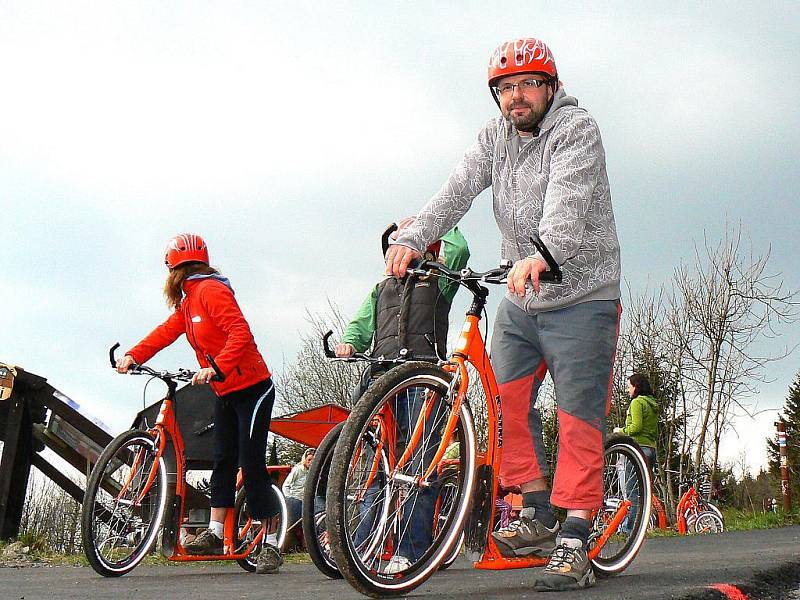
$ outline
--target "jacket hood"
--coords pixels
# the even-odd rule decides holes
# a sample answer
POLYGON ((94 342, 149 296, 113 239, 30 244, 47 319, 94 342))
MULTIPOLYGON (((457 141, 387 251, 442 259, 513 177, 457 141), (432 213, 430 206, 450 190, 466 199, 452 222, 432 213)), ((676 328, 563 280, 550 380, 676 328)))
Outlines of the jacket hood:
POLYGON ((658 414, 658 403, 657 399, 652 396, 645 395, 641 395, 637 396, 658 414))
POLYGON ((550 129, 555 122, 558 110, 566 106, 578 106, 578 102, 576 98, 566 93, 563 88, 559 88, 554 95, 552 105, 541 122, 540 127, 540 131, 544 131, 550 129))
POLYGON ((218 281, 227 286, 230 290, 232 294, 235 294, 229 279, 221 275, 217 274, 195 274, 190 276, 185 280, 184 284, 190 281, 196 281, 206 279, 212 279, 218 281))

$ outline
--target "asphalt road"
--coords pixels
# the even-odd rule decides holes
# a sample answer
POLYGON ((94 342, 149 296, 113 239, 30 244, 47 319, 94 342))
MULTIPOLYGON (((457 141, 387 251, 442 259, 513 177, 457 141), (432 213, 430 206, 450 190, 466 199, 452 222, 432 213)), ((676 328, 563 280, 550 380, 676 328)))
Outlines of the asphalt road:
MULTIPOLYGON (((327 599, 346 600, 362 598, 346 582, 327 580, 310 564, 286 564, 278 574, 260 575, 247 573, 232 563, 200 563, 188 565, 141 566, 126 576, 115 579, 101 578, 89 567, 48 566, 17 568, 0 568, 0 600, 82 599, 105 600, 154 600, 253 599, 308 600, 327 599)), ((559 598, 677 599, 701 592, 709 585, 719 583, 752 583, 756 574, 789 563, 800 562, 800 526, 779 529, 728 533, 715 536, 698 536, 652 539, 647 541, 633 565, 621 575, 600 581, 589 590, 559 594, 559 598)), ((408 597, 429 600, 468 597, 472 600, 495 598, 532 598, 539 595, 531 589, 533 573, 526 570, 491 572, 474 570, 466 560, 460 558, 450 569, 435 575, 408 597)))

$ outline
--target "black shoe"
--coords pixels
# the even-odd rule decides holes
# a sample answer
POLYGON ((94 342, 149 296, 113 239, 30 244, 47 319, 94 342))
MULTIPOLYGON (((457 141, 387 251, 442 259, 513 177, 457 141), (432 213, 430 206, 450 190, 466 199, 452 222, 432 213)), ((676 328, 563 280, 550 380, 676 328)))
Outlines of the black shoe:
POLYGON ((209 529, 205 529, 190 542, 184 545, 184 548, 188 554, 195 555, 220 555, 224 553, 223 540, 218 537, 209 529))
POLYGON ((591 587, 596 581, 592 566, 583 544, 580 540, 569 538, 559 538, 557 544, 543 573, 534 583, 534 589, 538 591, 559 591, 579 589, 591 587))

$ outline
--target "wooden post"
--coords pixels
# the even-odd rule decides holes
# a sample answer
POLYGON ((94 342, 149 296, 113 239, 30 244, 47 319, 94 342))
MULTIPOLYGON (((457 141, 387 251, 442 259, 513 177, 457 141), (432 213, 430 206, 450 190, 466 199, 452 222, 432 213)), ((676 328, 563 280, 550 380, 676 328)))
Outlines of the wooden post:
POLYGON ((789 476, 788 453, 787 438, 785 424, 782 420, 775 423, 778 436, 778 443, 780 455, 781 483, 784 513, 787 514, 791 512, 791 496, 789 476))
POLYGON ((24 395, 15 391, 7 401, 8 407, 2 457, 0 461, 0 539, 10 539, 18 536, 21 522, 33 452, 32 427, 28 406, 24 395))

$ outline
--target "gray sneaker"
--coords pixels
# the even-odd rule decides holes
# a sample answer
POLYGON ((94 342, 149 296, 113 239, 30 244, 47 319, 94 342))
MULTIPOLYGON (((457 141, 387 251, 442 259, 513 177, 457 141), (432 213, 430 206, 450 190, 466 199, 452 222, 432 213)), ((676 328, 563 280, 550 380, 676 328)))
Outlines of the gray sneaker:
POLYGON ((195 555, 219 555, 223 554, 223 540, 215 535, 210 529, 205 529, 200 533, 190 542, 183 546, 188 554, 195 555))
POLYGON ((558 521, 552 530, 547 528, 540 522, 526 513, 528 509, 523 509, 519 519, 511 523, 505 528, 492 533, 493 538, 502 555, 506 557, 546 556, 552 552, 555 547, 555 541, 560 528, 558 521))
POLYGON ((283 558, 278 548, 270 544, 264 544, 258 556, 256 567, 256 574, 263 574, 276 572, 283 563, 283 558))
POLYGON ((576 539, 568 538, 559 538, 558 542, 542 575, 534 582, 534 589, 538 591, 558 591, 579 589, 591 587, 596 581, 592 566, 582 542, 576 539))

